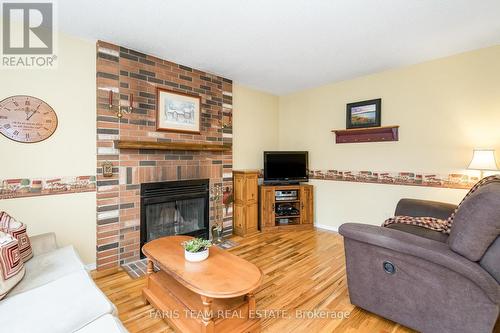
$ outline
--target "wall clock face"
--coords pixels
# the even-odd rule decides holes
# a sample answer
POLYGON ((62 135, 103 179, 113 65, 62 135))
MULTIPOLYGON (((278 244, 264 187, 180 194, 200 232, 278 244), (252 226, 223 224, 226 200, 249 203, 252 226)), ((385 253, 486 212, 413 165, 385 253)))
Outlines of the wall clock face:
POLYGON ((34 143, 42 141, 50 137, 56 130, 58 122, 57 116, 52 107, 40 99, 30 96, 19 95, 17 96, 12 96, 0 101, 0 133, 11 140, 24 143, 34 143))

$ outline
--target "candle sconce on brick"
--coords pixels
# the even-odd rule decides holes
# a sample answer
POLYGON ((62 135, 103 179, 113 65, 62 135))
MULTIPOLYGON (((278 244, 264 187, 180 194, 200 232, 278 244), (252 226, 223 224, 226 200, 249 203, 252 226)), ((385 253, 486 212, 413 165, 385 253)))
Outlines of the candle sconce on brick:
POLYGON ((134 96, 135 95, 131 94, 129 96, 129 104, 128 106, 124 106, 120 108, 118 113, 117 116, 118 118, 122 118, 124 114, 129 114, 131 113, 133 109, 133 104, 134 96))
MULTIPOLYGON (((122 106, 118 105, 118 110, 115 115, 119 118, 122 118, 124 114, 129 114, 132 112, 133 108, 133 102, 134 98, 133 94, 129 94, 129 105, 127 106, 122 106)), ((113 112, 113 90, 109 90, 109 110, 113 112)))

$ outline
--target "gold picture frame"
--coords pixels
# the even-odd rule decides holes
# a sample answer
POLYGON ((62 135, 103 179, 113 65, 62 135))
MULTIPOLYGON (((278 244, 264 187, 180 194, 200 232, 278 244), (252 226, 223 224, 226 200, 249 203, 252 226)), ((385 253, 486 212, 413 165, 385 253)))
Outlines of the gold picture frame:
POLYGON ((157 131, 168 131, 177 132, 199 134, 200 132, 201 116, 201 97, 169 90, 161 88, 157 88, 157 131))

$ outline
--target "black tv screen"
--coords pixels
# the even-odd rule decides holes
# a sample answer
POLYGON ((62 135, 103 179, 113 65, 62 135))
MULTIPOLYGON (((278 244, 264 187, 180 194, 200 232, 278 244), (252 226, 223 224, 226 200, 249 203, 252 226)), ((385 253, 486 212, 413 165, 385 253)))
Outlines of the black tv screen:
POLYGON ((308 181, 308 151, 280 151, 268 152, 270 151, 264 153, 264 181, 268 183, 275 182, 301 182, 308 181))

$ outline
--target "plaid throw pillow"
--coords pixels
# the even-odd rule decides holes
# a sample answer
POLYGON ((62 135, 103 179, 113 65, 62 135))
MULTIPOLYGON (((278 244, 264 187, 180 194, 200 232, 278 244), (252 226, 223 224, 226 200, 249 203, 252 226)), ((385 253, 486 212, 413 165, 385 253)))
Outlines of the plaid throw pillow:
POLYGON ((458 210, 464 201, 472 194, 480 188, 480 187, 493 182, 500 182, 500 175, 491 175, 493 176, 486 177, 481 180, 472 187, 448 219, 444 220, 439 219, 431 217, 422 217, 400 216, 396 216, 388 219, 382 224, 383 228, 395 223, 400 223, 414 225, 445 233, 449 234, 450 233, 454 218, 458 210))
POLYGON ((26 225, 16 220, 5 212, 0 212, 0 231, 10 234, 13 237, 18 240, 19 251, 23 262, 26 262, 33 257, 33 254, 29 238, 27 234, 26 225))
POLYGON ((390 218, 385 221, 382 226, 386 227, 389 225, 397 223, 404 224, 414 225, 441 232, 447 233, 448 227, 447 220, 444 220, 431 217, 423 217, 401 216, 396 216, 391 218, 390 218))
POLYGON ((12 236, 6 233, 0 232, 0 300, 24 277, 25 271, 23 261, 19 252, 18 241, 12 236))

